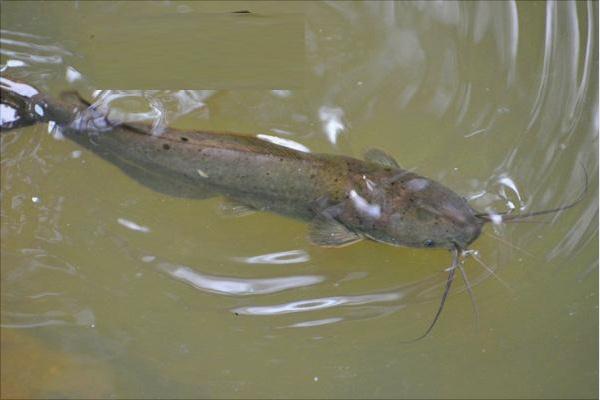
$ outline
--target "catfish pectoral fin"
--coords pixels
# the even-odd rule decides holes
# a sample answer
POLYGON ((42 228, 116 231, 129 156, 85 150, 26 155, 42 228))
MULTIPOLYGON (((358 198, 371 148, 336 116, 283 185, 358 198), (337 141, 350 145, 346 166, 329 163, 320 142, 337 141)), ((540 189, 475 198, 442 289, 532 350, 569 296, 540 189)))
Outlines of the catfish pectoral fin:
POLYGON ((396 168, 400 168, 400 167, 396 160, 391 156, 382 150, 374 148, 368 150, 363 154, 366 160, 380 165, 386 167, 396 168))
POLYGON ((340 247, 352 244, 363 239, 363 237, 359 234, 351 231, 342 224, 331 218, 321 217, 317 217, 310 225, 309 237, 311 242, 316 245, 324 247, 340 247))

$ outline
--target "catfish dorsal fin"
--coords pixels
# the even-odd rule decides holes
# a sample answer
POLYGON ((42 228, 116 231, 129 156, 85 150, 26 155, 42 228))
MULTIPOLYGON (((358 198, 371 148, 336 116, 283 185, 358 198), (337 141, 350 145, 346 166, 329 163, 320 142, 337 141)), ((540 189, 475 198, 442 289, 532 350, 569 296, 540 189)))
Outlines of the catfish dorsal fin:
POLYGON ((365 160, 387 167, 396 168, 400 168, 400 167, 396 160, 391 156, 382 150, 374 148, 367 150, 364 154, 365 160))

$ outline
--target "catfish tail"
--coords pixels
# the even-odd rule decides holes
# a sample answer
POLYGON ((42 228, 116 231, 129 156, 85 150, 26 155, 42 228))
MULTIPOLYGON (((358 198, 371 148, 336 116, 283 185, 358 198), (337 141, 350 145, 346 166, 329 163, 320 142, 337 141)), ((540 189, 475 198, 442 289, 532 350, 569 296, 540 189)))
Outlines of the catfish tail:
POLYGON ((66 107, 59 102, 47 97, 34 87, 5 76, 0 76, 0 131, 3 132, 36 124, 36 123, 53 121, 61 125, 66 125, 72 120, 73 116, 72 108, 66 107))
POLYGON ((39 107, 36 113, 35 104, 36 104, 35 97, 39 96, 39 91, 31 86, 19 83, 0 76, 0 109, 1 113, 0 122, 0 129, 2 132, 14 129, 32 125, 42 120, 43 116, 39 114, 44 112, 39 107))

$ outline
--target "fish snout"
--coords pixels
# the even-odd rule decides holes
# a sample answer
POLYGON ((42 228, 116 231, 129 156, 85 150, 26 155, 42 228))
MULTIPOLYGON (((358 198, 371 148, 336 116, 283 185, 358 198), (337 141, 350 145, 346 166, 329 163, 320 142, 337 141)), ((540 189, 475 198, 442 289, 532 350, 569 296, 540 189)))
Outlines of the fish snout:
POLYGON ((453 242, 461 248, 465 248, 479 237, 483 224, 475 215, 472 209, 467 204, 463 204, 462 199, 457 202, 449 202, 440 207, 442 215, 454 226, 455 236, 453 242))
POLYGON ((455 243, 461 248, 465 249, 479 237, 481 233, 482 224, 477 221, 470 221, 460 226, 460 233, 458 236, 459 240, 455 243))

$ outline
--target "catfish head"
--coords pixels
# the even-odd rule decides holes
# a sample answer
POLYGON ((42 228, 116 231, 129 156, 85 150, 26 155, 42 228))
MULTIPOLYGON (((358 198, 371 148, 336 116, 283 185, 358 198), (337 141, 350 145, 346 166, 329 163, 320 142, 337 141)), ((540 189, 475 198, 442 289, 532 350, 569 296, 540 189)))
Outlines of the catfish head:
POLYGON ((362 191, 350 190, 349 205, 355 210, 351 219, 353 227, 364 235, 376 241, 398 246, 429 248, 466 249, 468 245, 479 237, 483 225, 486 221, 477 216, 476 211, 470 207, 465 199, 444 186, 430 179, 411 173, 396 169, 391 176, 370 179, 365 177, 366 184, 362 191))
POLYGON ((314 244, 334 247, 353 243, 365 237, 375 241, 396 246, 423 248, 467 249, 469 245, 479 237, 483 226, 488 220, 471 208, 465 199, 439 183, 419 175, 401 169, 393 159, 380 150, 370 150, 366 155, 367 163, 354 160, 348 164, 349 175, 338 201, 328 202, 327 207, 321 207, 316 220, 312 225, 310 237, 314 244))

